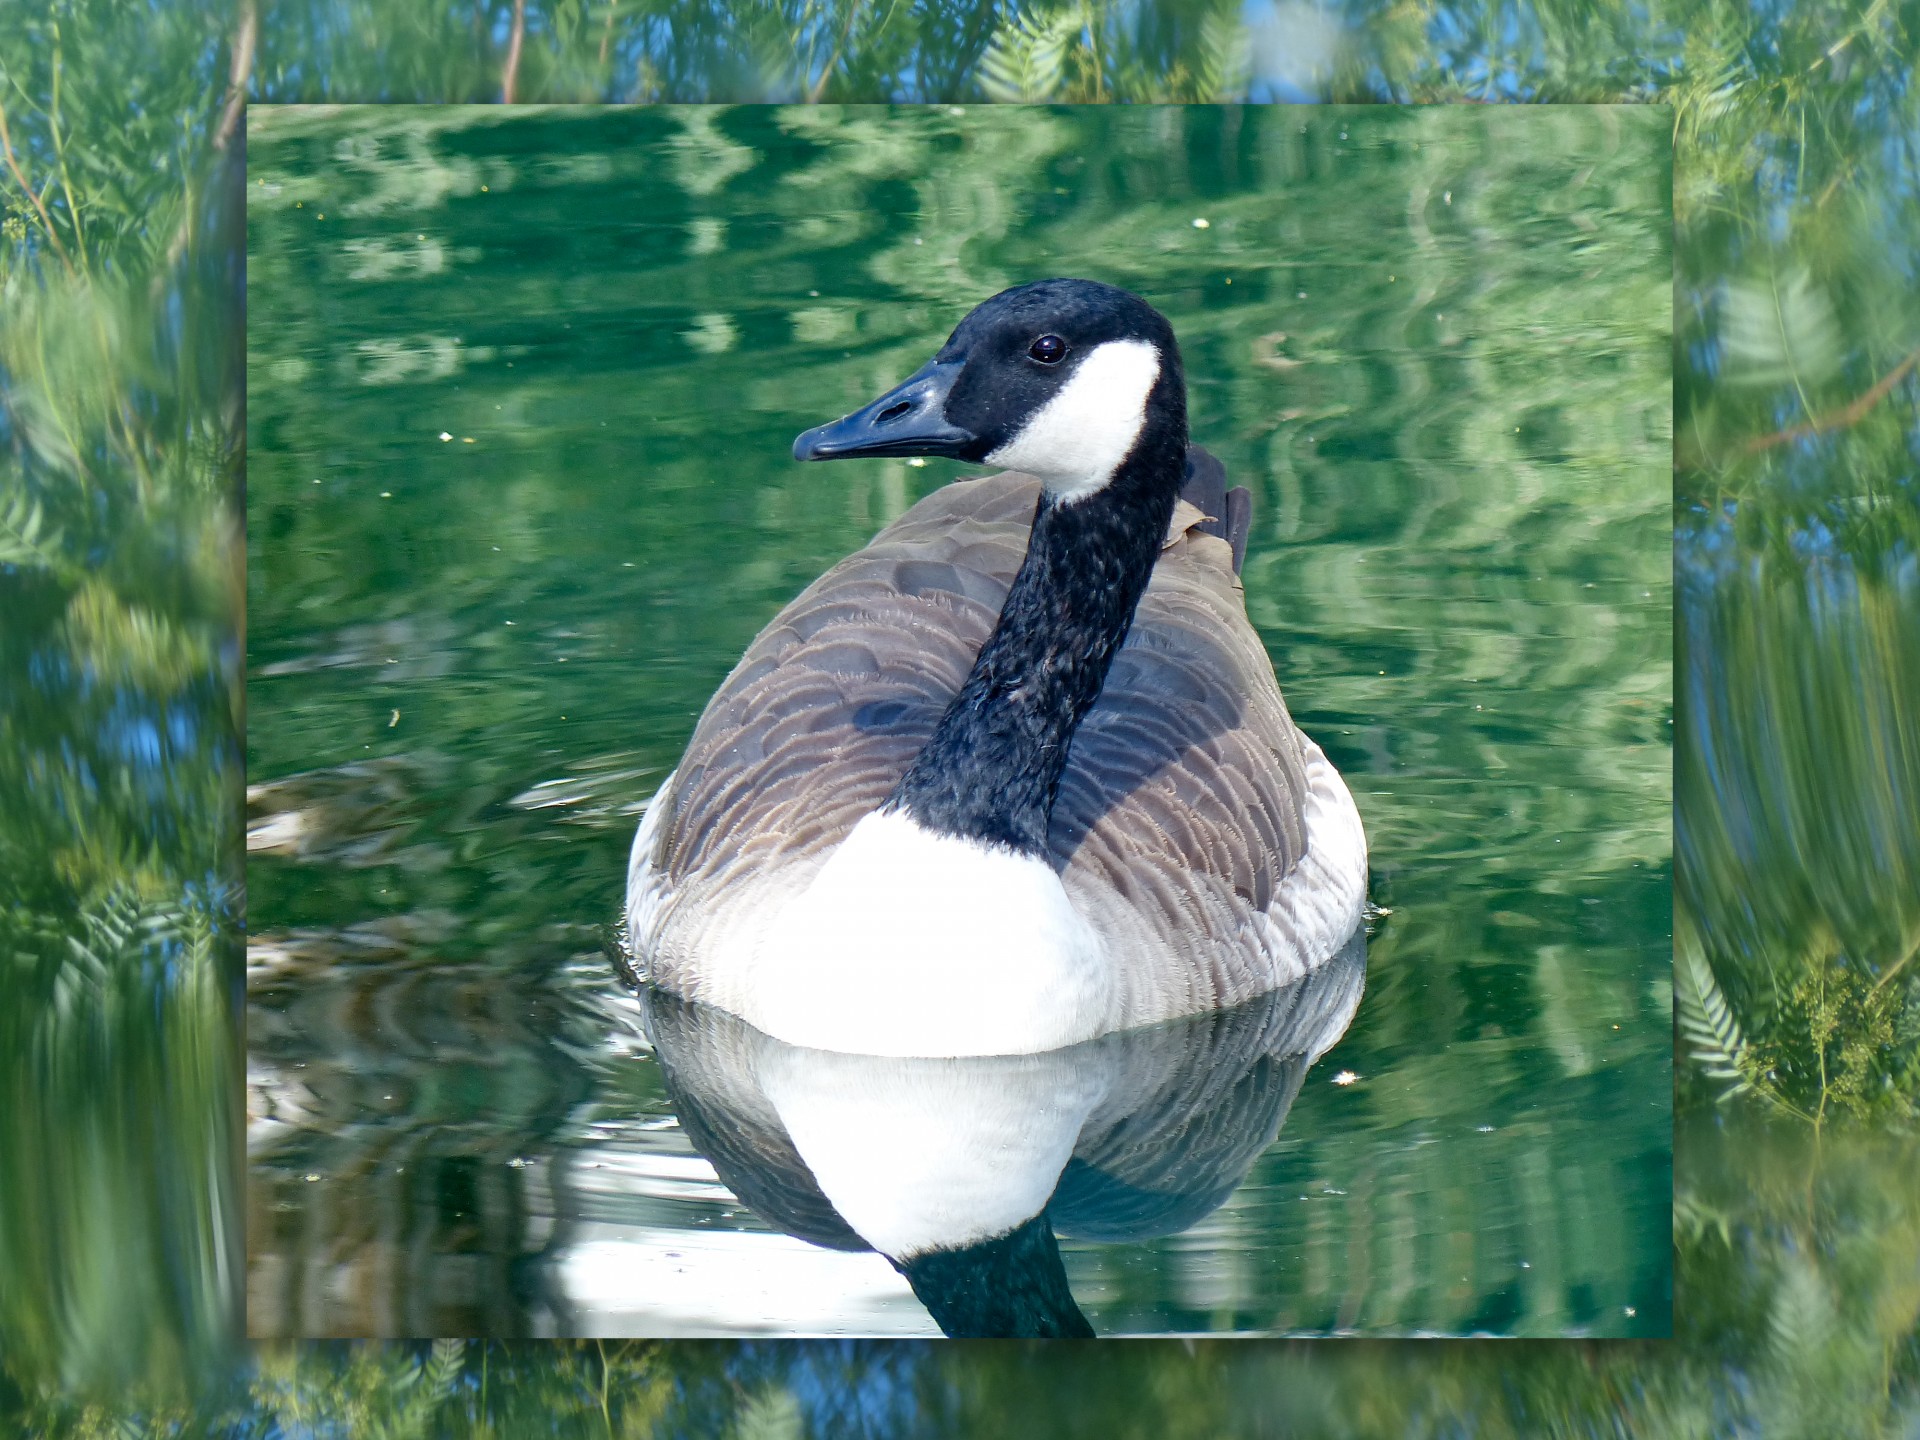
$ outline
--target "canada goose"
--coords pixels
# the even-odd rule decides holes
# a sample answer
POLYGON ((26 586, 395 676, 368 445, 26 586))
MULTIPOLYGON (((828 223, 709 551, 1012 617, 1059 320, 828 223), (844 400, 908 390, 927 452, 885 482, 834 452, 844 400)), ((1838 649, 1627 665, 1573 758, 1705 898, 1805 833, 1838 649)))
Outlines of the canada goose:
POLYGON ((704 710, 681 762, 642 817, 628 872, 627 937, 638 976, 689 999, 716 1005, 791 1044, 901 1057, 1034 1053, 1185 1014, 1231 1006, 1293 980, 1334 954, 1363 919, 1367 855, 1359 816, 1337 771, 1291 721, 1262 643, 1247 619, 1234 561, 1246 530, 1245 492, 1227 503, 1217 461, 1189 446, 1180 351, 1166 318, 1129 292, 1086 280, 1054 279, 1009 289, 974 308, 925 367, 866 407, 796 438, 796 459, 941 455, 1008 468, 931 494, 809 587, 766 626, 704 710))
POLYGON ((1234 1008, 1097 1038, 1044 1054, 931 1059, 844 1054, 784 1044, 713 1007, 688 1004, 656 990, 643 992, 640 1014, 683 1131, 732 1193, 770 1225, 819 1246, 884 1254, 948 1336, 1085 1336, 1093 1334, 1067 1283, 1055 1234, 1130 1244, 1186 1230, 1222 1204, 1276 1137, 1309 1069, 1344 1033, 1361 998, 1366 936, 1358 929, 1339 954, 1298 980, 1234 1008))

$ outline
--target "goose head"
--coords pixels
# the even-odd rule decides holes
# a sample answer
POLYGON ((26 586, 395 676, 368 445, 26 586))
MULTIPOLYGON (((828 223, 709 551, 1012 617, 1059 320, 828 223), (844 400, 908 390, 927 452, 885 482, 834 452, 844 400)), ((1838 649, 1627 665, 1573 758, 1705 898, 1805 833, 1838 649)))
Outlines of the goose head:
POLYGON ((1177 492, 1183 473, 1186 439, 1185 389, 1179 352, 1169 321, 1139 297, 1110 285, 1079 279, 1049 279, 1004 290, 970 311, 926 366, 860 410, 797 436, 792 453, 802 461, 881 456, 943 456, 1019 470, 1039 477, 1053 501, 1072 503, 1104 491, 1122 471, 1177 492))

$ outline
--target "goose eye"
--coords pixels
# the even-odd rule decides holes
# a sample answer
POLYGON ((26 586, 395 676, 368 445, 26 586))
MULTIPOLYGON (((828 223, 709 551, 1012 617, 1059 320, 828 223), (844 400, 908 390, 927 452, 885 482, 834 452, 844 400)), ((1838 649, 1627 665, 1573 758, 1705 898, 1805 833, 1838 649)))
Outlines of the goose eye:
POLYGON ((1045 364, 1057 364, 1067 352, 1066 342, 1057 335, 1048 334, 1040 337, 1030 346, 1029 353, 1032 358, 1045 364))

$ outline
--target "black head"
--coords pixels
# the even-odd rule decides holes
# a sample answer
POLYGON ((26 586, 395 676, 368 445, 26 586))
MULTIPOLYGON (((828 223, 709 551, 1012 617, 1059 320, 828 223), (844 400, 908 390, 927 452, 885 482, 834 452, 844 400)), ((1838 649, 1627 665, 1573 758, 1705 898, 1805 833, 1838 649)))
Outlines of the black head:
POLYGON ((1074 499, 1102 488, 1127 456, 1151 444, 1183 462, 1186 442, 1185 389, 1177 344, 1168 321, 1142 299, 1116 287, 1084 280, 1054 278, 1009 289, 984 302, 967 315, 930 362, 887 394, 841 420, 805 432, 794 441, 796 459, 815 460, 863 456, 945 456, 1006 466, 1039 475, 1058 498, 1074 499))

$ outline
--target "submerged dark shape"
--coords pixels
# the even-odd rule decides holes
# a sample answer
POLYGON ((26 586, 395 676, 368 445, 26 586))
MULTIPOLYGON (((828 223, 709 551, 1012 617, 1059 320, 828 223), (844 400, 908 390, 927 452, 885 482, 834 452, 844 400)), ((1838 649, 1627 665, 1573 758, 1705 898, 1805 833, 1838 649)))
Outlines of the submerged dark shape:
POLYGON ((1005 1234, 959 1249, 929 1251, 910 1259, 893 1261, 944 1334, 951 1338, 1094 1338, 1096 1332, 1074 1301, 1049 1218, 1044 1211, 1005 1234))

